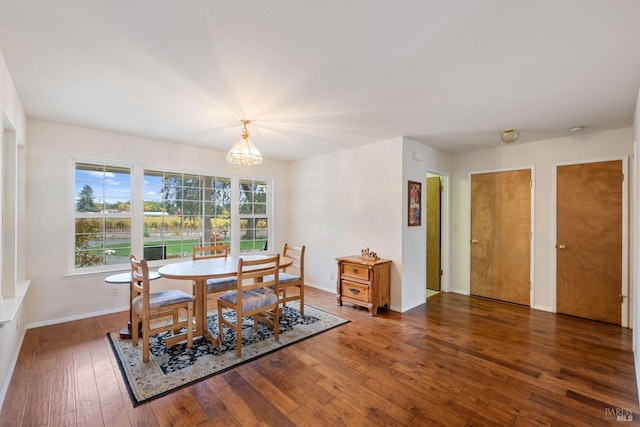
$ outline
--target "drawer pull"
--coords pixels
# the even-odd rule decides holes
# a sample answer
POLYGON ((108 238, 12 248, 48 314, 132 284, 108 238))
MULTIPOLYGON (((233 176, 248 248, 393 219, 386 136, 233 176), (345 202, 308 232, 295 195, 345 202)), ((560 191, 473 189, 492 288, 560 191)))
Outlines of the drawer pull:
POLYGON ((357 273, 357 269, 355 268, 353 268, 353 273, 356 274, 357 273))
POLYGON ((352 293, 356 294, 360 293, 360 290, 355 288, 349 288, 349 289, 352 293))

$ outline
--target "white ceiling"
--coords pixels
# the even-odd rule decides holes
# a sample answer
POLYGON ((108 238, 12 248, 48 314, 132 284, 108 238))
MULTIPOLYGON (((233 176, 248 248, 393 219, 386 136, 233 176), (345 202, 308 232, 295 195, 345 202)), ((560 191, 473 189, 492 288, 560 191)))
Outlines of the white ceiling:
POLYGON ((240 118, 251 119, 250 137, 266 157, 293 160, 401 136, 405 136, 451 153, 500 145, 500 130, 513 127, 522 131, 519 143, 566 136, 570 127, 583 124, 586 133, 631 126, 640 82, 640 1, 634 0, 305 0, 186 0, 0 0, 0 45, 26 113, 30 117, 142 137, 227 150, 241 134, 240 118))

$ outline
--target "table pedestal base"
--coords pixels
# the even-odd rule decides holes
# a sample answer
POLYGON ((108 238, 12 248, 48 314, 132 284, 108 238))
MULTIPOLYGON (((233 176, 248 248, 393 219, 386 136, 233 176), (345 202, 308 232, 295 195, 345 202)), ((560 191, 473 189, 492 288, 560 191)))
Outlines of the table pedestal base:
MULTIPOLYGON (((131 322, 128 322, 127 327, 122 328, 120 331, 119 335, 120 339, 132 339, 132 333, 131 322)), ((142 326, 143 325, 139 324, 139 335, 141 338, 142 334, 142 326)))
POLYGON ((121 329, 119 335, 120 339, 131 339, 132 337, 132 333, 129 327, 126 327, 121 329))

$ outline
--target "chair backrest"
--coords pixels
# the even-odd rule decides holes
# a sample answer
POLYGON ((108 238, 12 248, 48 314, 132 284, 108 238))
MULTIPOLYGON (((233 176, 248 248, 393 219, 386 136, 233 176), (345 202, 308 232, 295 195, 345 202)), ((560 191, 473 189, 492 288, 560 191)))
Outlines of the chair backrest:
POLYGON ((238 269, 237 282, 238 292, 263 287, 273 287, 277 292, 279 284, 279 266, 280 254, 259 259, 247 260, 240 258, 238 262, 238 269))
POLYGON ((130 259, 132 279, 132 289, 134 294, 142 294, 146 303, 148 305, 150 288, 149 271, 147 262, 143 259, 137 260, 134 255, 130 255, 130 259))
POLYGON ((282 253, 282 256, 287 258, 292 259, 293 262, 290 267, 286 268, 292 268, 298 271, 301 278, 304 278, 304 262, 305 246, 293 246, 286 243, 285 242, 282 253))
POLYGON ((192 247, 192 260, 215 258, 227 257, 228 253, 228 248, 226 244, 221 243, 209 246, 197 247, 192 247))

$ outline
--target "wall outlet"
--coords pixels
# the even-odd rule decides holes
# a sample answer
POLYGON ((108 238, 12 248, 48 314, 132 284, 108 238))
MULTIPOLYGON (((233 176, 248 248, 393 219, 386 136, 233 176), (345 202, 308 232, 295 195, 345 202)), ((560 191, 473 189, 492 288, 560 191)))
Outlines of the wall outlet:
POLYGON ((329 273, 329 280, 334 280, 334 273, 330 272, 332 273, 329 273))
POLYGON ((111 290, 111 293, 112 297, 118 297, 119 295, 119 288, 115 286, 113 286, 111 290))

